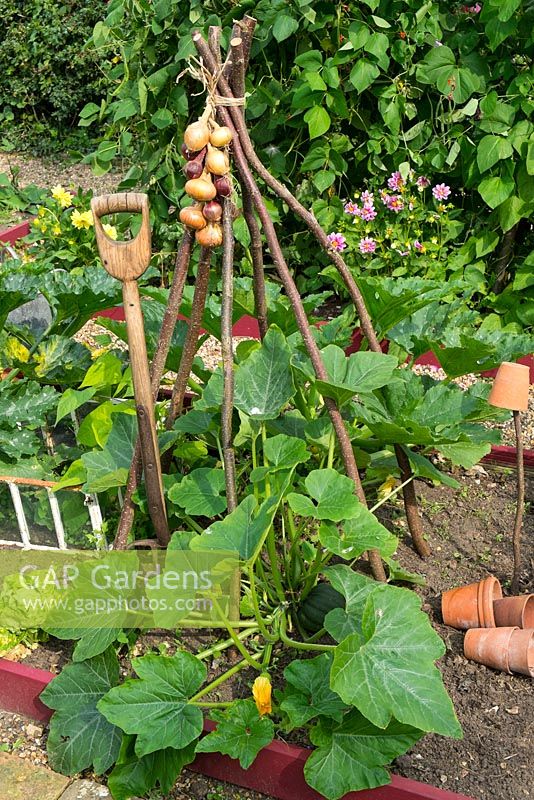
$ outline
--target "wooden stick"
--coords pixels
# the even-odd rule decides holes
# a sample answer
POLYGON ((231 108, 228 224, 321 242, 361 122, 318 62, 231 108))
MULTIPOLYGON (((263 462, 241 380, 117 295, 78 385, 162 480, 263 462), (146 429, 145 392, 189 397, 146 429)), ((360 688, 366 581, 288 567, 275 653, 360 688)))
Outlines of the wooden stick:
MULTIPOLYGON (((328 381, 328 375, 323 363, 320 352, 308 322, 301 298, 285 260, 271 219, 257 185, 251 173, 231 116, 227 108, 220 106, 219 111, 226 125, 235 131, 233 142, 235 162, 244 183, 247 187, 262 224, 273 260, 292 306, 299 329, 317 377, 321 380, 328 381)), ((367 507, 367 502, 358 471, 351 442, 340 412, 335 402, 330 398, 325 397, 324 401, 338 439, 342 456, 347 474, 354 482, 355 492, 362 503, 367 507)), ((211 70, 215 62, 210 57, 208 48, 200 33, 194 32, 193 41, 200 55, 211 70)), ((379 580, 385 581, 386 577, 380 556, 376 550, 368 553, 374 576, 379 580)))
POLYGON ((170 406, 165 423, 166 430, 171 429, 176 418, 181 414, 186 388, 194 358, 198 348, 198 342, 208 289, 212 249, 202 247, 199 259, 191 316, 176 379, 173 388, 170 406))
POLYGON ((420 558, 427 558, 431 553, 428 543, 424 537, 424 533, 419 511, 413 479, 413 473, 409 459, 402 445, 396 444, 394 448, 397 461, 400 471, 401 482, 405 483, 402 490, 407 520, 414 547, 420 558))
POLYGON ((511 589, 513 595, 517 595, 520 589, 521 555, 521 537, 523 522, 525 495, 524 460, 523 455, 523 442, 521 422, 521 416, 519 411, 513 411, 514 424, 516 440, 516 464, 517 486, 517 501, 513 535, 513 556, 514 562, 511 589))
POLYGON ((222 219, 223 237, 222 282, 221 339, 223 366, 223 396, 221 410, 221 435, 224 464, 227 503, 229 512, 234 511, 237 506, 237 499, 235 457, 232 434, 232 427, 234 392, 233 348, 232 335, 233 285, 233 271, 234 239, 232 226, 233 218, 231 199, 227 198, 223 200, 223 215, 222 219))
MULTIPOLYGON (((192 247, 194 240, 194 233, 190 229, 186 229, 179 248, 175 264, 174 272, 157 346, 151 366, 151 388, 154 401, 156 401, 181 303, 189 266, 192 247)), ((140 483, 142 475, 142 465, 140 441, 138 436, 136 441, 127 483, 125 489, 123 504, 115 538, 112 549, 124 549, 131 531, 135 516, 136 507, 133 502, 132 497, 140 483)))
MULTIPOLYGON (((253 203, 248 190, 240 176, 239 179, 241 190, 243 213, 251 239, 251 254, 253 270, 253 287, 255 310, 255 314, 259 327, 260 337, 262 341, 266 334, 268 326, 268 313, 266 295, 263 255, 263 247, 260 229, 255 217, 253 203)), ((233 94, 237 99, 245 96, 245 62, 249 60, 245 55, 245 33, 242 42, 236 49, 230 81, 233 94)), ((248 54, 250 52, 250 43, 256 22, 253 18, 248 18, 250 22, 246 34, 249 38, 248 54)), ((241 23, 236 23, 236 27, 241 28, 241 23)), ((239 111, 244 115, 244 107, 239 111)))
POLYGON ((243 42, 244 66, 244 73, 246 74, 248 67, 254 31, 257 24, 257 20, 249 15, 245 15, 243 19, 237 22, 243 42))

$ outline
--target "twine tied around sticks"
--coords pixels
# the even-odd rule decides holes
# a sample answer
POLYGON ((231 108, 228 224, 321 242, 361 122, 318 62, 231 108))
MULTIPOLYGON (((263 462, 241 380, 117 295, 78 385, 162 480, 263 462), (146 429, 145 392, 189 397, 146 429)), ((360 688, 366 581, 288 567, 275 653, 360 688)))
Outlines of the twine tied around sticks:
POLYGON ((217 85, 219 80, 222 75, 232 63, 229 53, 224 63, 214 75, 205 67, 202 58, 198 59, 192 55, 188 60, 187 67, 176 77, 176 83, 178 83, 184 74, 188 74, 194 79, 202 83, 202 91, 192 96, 197 96, 205 92, 208 94, 207 104, 211 105, 214 112, 218 106, 231 107, 244 107, 246 103, 246 96, 242 97, 224 97, 217 93, 217 85))

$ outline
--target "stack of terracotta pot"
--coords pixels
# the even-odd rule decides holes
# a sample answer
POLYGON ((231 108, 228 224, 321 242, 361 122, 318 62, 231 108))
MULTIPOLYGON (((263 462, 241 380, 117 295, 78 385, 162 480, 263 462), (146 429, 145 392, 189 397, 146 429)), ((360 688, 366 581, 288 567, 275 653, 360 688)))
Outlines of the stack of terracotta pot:
POLYGON ((496 577, 490 576, 476 583, 450 590, 442 594, 442 614, 445 624, 467 631, 464 642, 464 653, 467 658, 490 667, 510 673, 515 672, 534 677, 534 595, 527 595, 503 598, 501 586, 496 577))

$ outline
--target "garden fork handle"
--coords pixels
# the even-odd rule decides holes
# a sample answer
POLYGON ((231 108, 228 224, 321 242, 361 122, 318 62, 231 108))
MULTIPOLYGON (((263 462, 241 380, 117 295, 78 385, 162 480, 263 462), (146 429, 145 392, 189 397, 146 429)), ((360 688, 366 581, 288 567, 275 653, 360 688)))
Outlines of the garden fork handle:
POLYGON ((91 202, 97 242, 100 255, 104 267, 109 274, 120 280, 134 280, 138 278, 145 272, 149 265, 151 257, 151 233, 148 196, 142 193, 119 193, 94 197, 91 202), (102 216, 124 212, 142 214, 142 221, 140 230, 134 239, 125 241, 114 241, 107 236, 101 221, 102 216))
POLYGON ((128 339, 128 343, 138 423, 145 482, 150 514, 159 543, 166 546, 170 538, 164 500, 161 466, 155 423, 153 394, 152 394, 141 305, 138 287, 136 281, 123 281, 123 299, 128 339))
POLYGON ((163 489, 161 465, 155 423, 154 406, 140 297, 136 281, 149 265, 151 254, 151 242, 148 197, 140 193, 124 193, 93 198, 91 205, 93 213, 98 248, 104 266, 108 273, 122 282, 123 300, 128 340, 128 344, 139 431, 139 437, 150 516, 160 545, 166 546, 170 538, 163 489), (107 236, 101 223, 101 217, 107 214, 121 212, 142 213, 142 224, 139 233, 132 241, 114 241, 107 236))

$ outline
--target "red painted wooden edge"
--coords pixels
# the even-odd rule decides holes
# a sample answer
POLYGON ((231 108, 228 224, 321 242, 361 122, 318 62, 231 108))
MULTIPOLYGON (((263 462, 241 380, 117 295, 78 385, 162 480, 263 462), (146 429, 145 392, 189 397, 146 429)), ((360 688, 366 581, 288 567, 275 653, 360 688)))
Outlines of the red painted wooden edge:
POLYGON ((10 244, 14 244, 19 239, 27 235, 30 230, 30 223, 26 221, 4 230, 0 232, 0 241, 10 244))
MULTIPOLYGON (((278 800, 321 800, 321 796, 305 783, 303 768, 309 752, 302 748, 275 740, 262 750, 251 767, 244 771, 236 760, 217 754, 199 754, 188 769, 241 787, 270 795, 278 800)), ((53 713, 39 699, 40 694, 55 676, 51 673, 0 658, 0 709, 24 715, 41 722, 47 722, 53 713)), ((391 784, 371 790, 366 790, 345 795, 343 800, 473 800, 465 796, 393 775, 391 784)), ((204 727, 205 732, 213 731, 215 724, 208 720, 204 727)))

